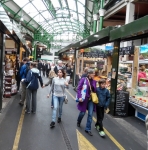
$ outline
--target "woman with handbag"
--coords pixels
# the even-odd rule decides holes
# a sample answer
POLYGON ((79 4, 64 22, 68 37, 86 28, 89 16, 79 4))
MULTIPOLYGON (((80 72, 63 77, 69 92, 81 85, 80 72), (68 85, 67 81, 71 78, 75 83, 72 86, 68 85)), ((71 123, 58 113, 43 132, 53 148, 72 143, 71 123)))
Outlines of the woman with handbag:
MULTIPOLYGON (((55 70, 51 70, 49 74, 49 80, 44 86, 43 84, 43 88, 46 86, 50 85, 51 86, 53 78, 57 76, 54 71, 55 70)), ((53 94, 52 94, 51 107, 52 109, 54 107, 53 100, 53 94)))
POLYGON ((50 126, 52 129, 55 125, 56 116, 57 112, 58 104, 59 102, 59 108, 58 119, 58 123, 60 123, 61 122, 62 110, 63 103, 65 99, 65 86, 68 86, 68 84, 66 80, 66 75, 64 70, 63 69, 59 69, 58 72, 58 77, 53 78, 52 84, 50 90, 49 95, 46 96, 49 98, 49 96, 53 91, 53 97, 54 107, 52 111, 52 121, 50 125, 50 126))
POLYGON ((92 136, 91 130, 92 116, 93 116, 94 104, 92 100, 91 94, 92 92, 96 92, 96 81, 93 80, 95 73, 93 69, 88 69, 88 73, 87 77, 85 77, 81 78, 81 79, 78 86, 77 91, 77 97, 79 102, 77 106, 80 111, 77 121, 77 126, 80 127, 81 122, 86 112, 86 110, 88 110, 88 114, 86 126, 85 131, 87 133, 91 136, 92 136), (86 86, 86 90, 85 99, 84 96, 81 92, 84 87, 84 83, 86 86))

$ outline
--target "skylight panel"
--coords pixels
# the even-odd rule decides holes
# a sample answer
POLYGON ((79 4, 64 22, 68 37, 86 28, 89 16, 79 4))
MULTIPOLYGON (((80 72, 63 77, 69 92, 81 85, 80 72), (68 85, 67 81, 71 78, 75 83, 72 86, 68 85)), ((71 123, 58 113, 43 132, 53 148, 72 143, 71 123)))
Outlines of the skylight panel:
POLYGON ((60 8, 60 5, 58 0, 51 0, 52 4, 53 4, 54 8, 60 8))
POLYGON ((29 4, 29 0, 13 0, 18 6, 22 7, 26 5, 28 2, 29 4))

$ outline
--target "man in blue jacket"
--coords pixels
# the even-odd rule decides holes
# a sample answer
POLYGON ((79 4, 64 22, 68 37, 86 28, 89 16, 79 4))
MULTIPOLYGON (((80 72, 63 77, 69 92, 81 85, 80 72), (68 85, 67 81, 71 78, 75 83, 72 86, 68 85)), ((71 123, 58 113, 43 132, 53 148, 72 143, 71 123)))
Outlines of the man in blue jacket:
MULTIPOLYGON (((29 63, 28 58, 24 58, 23 60, 23 64, 20 70, 20 75, 21 81, 26 78, 27 74, 27 73, 29 70, 29 63)), ((27 83, 21 82, 21 99, 19 103, 22 107, 24 104, 24 102, 26 98, 26 84, 27 83)))
POLYGON ((34 63, 31 63, 29 73, 28 71, 26 79, 22 79, 23 82, 26 83, 27 87, 26 88, 26 113, 30 114, 31 112, 35 114, 36 112, 36 104, 37 98, 36 100, 37 92, 38 87, 39 89, 38 81, 39 79, 41 87, 43 87, 43 82, 40 74, 38 68, 37 70, 36 66, 37 68, 36 63, 32 62, 34 63), (31 102, 32 100, 32 104, 31 106, 31 102))

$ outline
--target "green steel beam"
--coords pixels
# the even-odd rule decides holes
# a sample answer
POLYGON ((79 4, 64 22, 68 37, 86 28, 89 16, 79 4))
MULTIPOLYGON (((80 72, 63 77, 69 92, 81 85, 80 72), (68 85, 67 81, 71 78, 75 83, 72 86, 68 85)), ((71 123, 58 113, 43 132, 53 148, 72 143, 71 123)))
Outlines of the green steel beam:
MULTIPOLYGON (((102 30, 103 26, 103 21, 104 17, 102 16, 100 16, 100 22, 99 27, 99 31, 102 30)), ((101 1, 100 5, 100 9, 103 9, 104 5, 104 0, 99 0, 101 1)))
POLYGON ((62 0, 58 0, 59 3, 61 8, 63 7, 61 1, 62 0))
MULTIPOLYGON (((69 16, 71 16, 70 10, 69 7, 68 2, 69 1, 65 0, 67 8, 68 8, 69 16)), ((71 23, 71 20, 70 21, 71 23)), ((72 23, 71 24, 72 26, 72 23)))
MULTIPOLYGON (((78 22, 79 21, 78 8, 77 0, 75 0, 76 5, 77 17, 78 22)), ((79 27, 80 29, 80 24, 79 27)))
POLYGON ((42 0, 44 4, 47 4, 45 5, 46 7, 49 11, 52 16, 52 17, 56 17, 56 11, 51 1, 52 0, 42 0))
MULTIPOLYGON (((52 28, 51 28, 47 25, 46 24, 42 26, 43 28, 49 31, 50 30, 52 30, 52 28)), ((78 24, 72 23, 72 29, 74 27, 78 28, 78 26, 79 28, 78 24)), ((58 28, 60 27, 57 25, 56 26, 57 22, 56 21, 54 28, 54 30, 52 31, 54 31, 58 28), (55 30, 55 28, 56 28, 56 29, 55 30)), ((66 27, 71 25, 69 24, 64 24, 66 25, 62 24, 60 25, 62 26, 66 26, 66 27)), ((82 26, 80 26, 80 29, 83 30, 84 30, 84 27, 82 26)), ((42 30, 37 30, 40 31, 42 30)))

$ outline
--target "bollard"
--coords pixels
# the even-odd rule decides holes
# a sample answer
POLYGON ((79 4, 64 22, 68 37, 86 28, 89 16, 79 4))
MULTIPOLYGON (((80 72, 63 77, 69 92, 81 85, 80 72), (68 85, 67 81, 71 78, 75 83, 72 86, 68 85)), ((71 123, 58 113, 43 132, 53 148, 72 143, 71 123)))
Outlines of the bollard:
POLYGON ((148 116, 147 114, 145 122, 147 131, 147 150, 148 150, 148 116))

